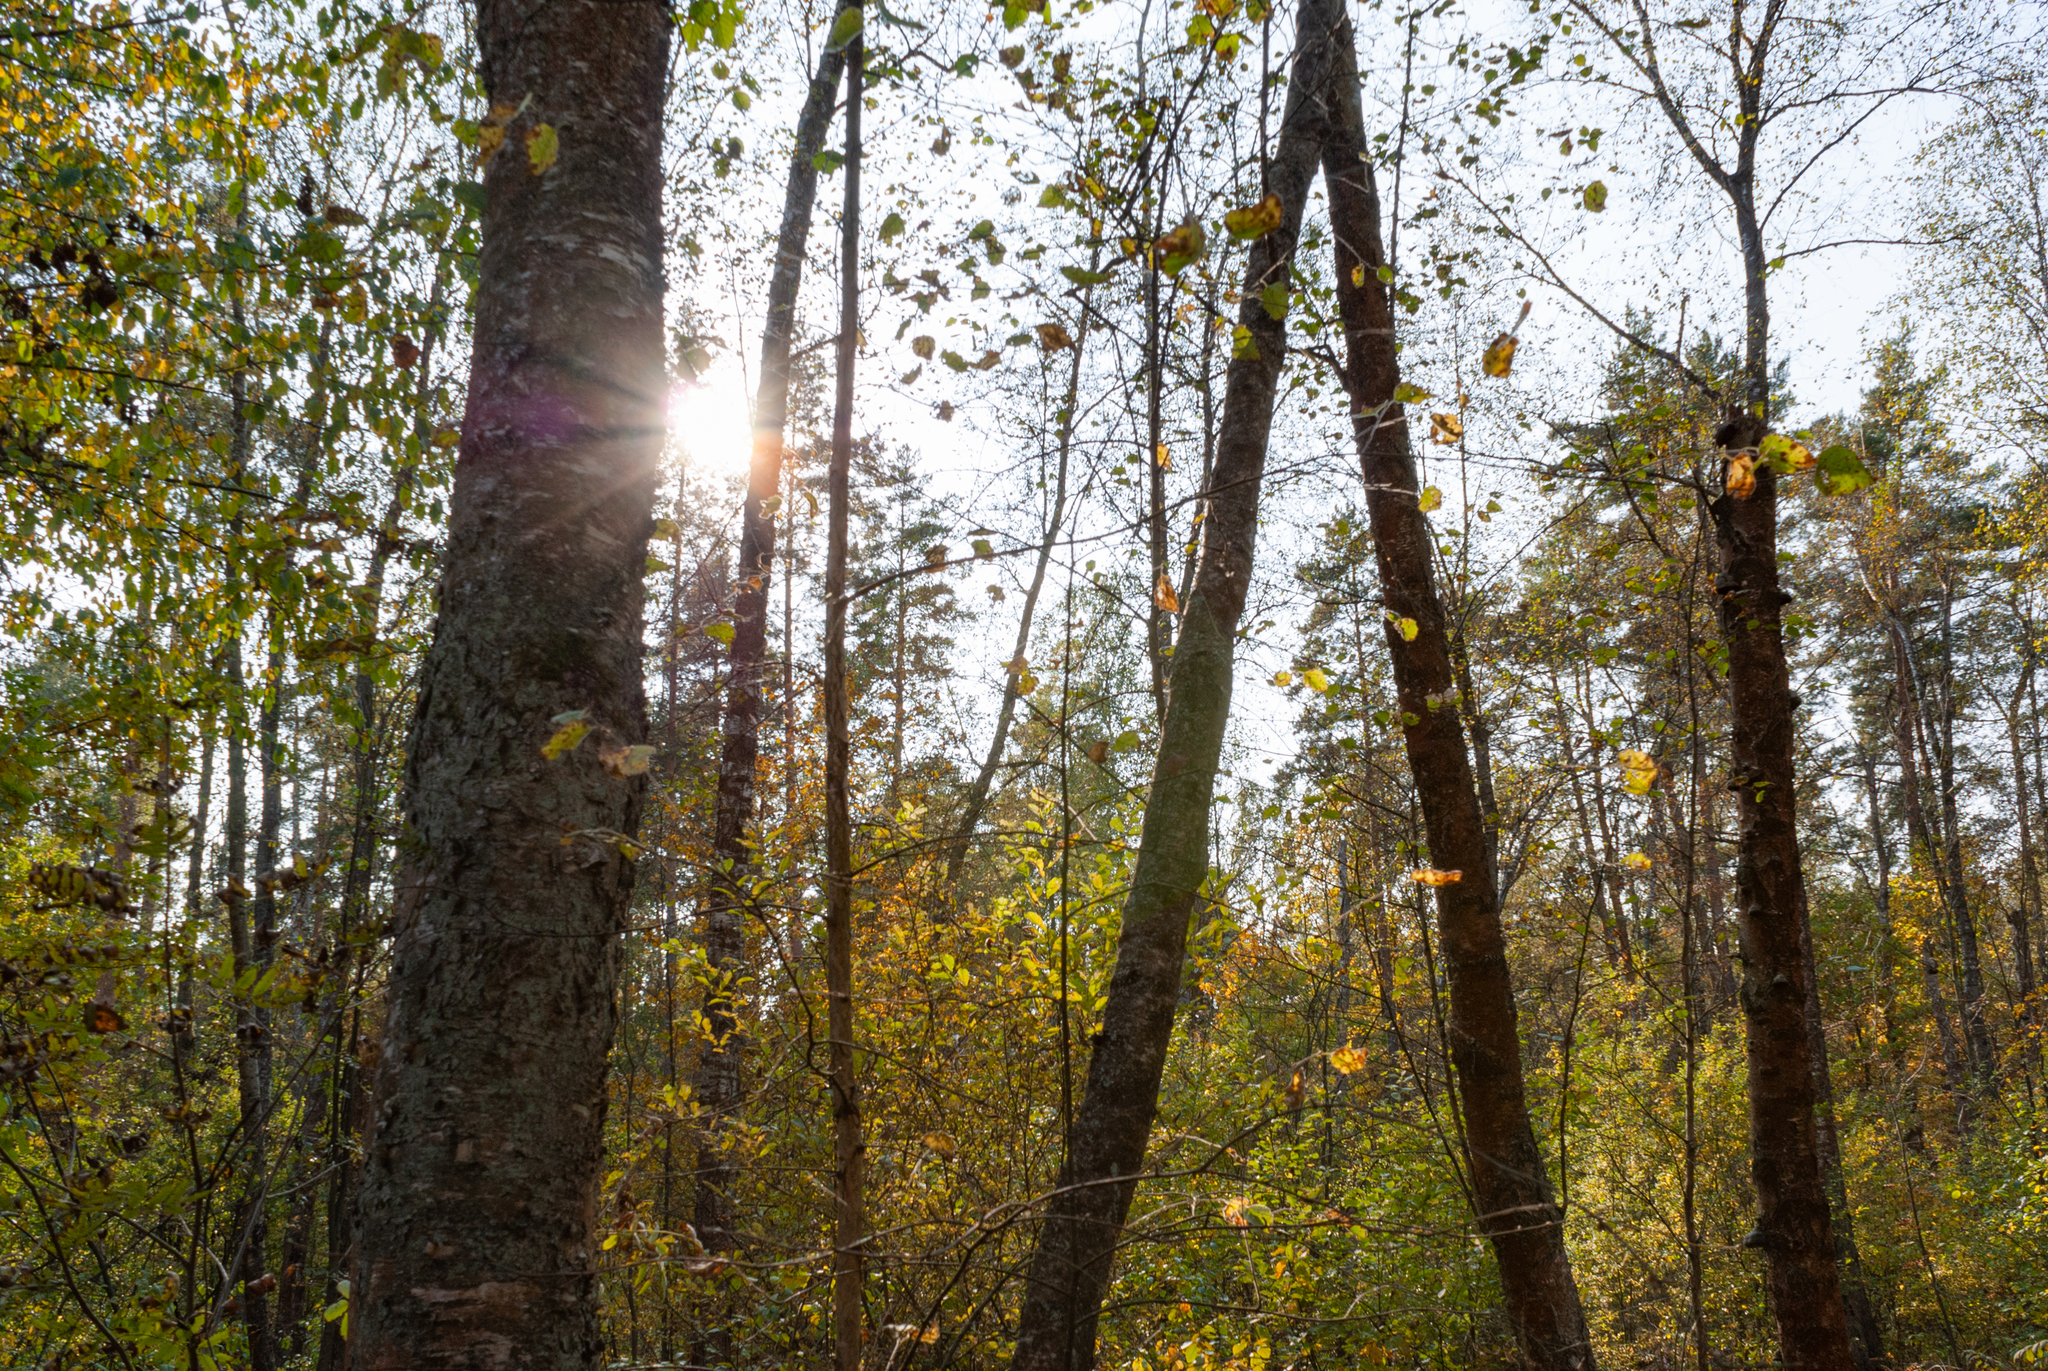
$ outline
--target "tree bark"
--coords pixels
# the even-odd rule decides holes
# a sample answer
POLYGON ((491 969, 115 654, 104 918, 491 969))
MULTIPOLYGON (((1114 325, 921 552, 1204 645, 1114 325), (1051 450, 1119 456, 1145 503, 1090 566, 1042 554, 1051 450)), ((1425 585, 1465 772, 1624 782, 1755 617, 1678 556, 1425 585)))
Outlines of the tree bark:
POLYGON ((1167 710, 1142 824, 1138 861, 1122 916, 1115 966, 1083 1093, 1069 1130, 1066 1157, 1033 1253, 1012 1366, 1018 1371, 1085 1371, 1094 1364, 1096 1329, 1116 1250, 1143 1162, 1173 1028, 1188 927, 1208 872, 1209 813, 1231 699, 1234 638, 1252 571, 1261 485, 1279 371, 1286 351, 1286 327, 1260 303, 1267 285, 1287 282, 1304 206, 1328 127, 1336 44, 1349 38, 1337 0, 1306 0, 1301 8, 1287 105, 1266 184, 1281 206, 1280 227, 1251 245, 1238 319, 1245 341, 1229 365, 1215 470, 1202 523, 1204 547, 1175 643, 1167 710))
MULTIPOLYGON (((748 833, 754 821, 766 666, 767 607, 776 536, 775 514, 781 490, 797 299, 815 207, 818 173, 815 159, 823 144, 846 57, 843 48, 822 51, 797 123, 760 347, 760 380, 754 404, 753 443, 742 517, 721 750, 715 800, 711 878, 703 899, 703 948, 706 962, 705 1037, 697 1068, 697 1098, 712 1120, 699 1143, 693 1225, 706 1252, 716 1255, 739 1247, 732 1191, 736 1175, 722 1130, 741 1105, 743 1044, 736 1009, 737 983, 744 971, 744 913, 755 848, 748 833)), ((730 1358, 729 1342, 712 1332, 695 1359, 716 1364, 730 1358)))
POLYGON ((362 1186, 353 1309, 355 1365, 370 1371, 412 1367, 593 1367, 603 1353, 595 1300, 595 1204, 614 1020, 617 942, 629 898, 644 779, 622 776, 621 750, 643 737, 642 581, 663 427, 661 142, 670 17, 657 3, 560 0, 540 7, 482 0, 477 23, 488 101, 521 109, 487 167, 470 385, 455 478, 435 634, 422 670, 406 768, 407 824, 372 1132, 362 1186), (542 754, 565 714, 579 710, 593 737, 551 759, 542 754), (533 172, 523 142, 542 123, 557 131, 557 162, 533 172))
POLYGON ((1364 481, 1383 605, 1390 620, 1413 622, 1412 640, 1400 621, 1386 624, 1407 757, 1420 800, 1432 867, 1460 872, 1460 879, 1437 887, 1438 918, 1449 989, 1448 1045, 1463 1109, 1473 1202, 1501 1272, 1506 1310, 1524 1354, 1533 1367, 1575 1371, 1594 1366, 1593 1349, 1563 1236, 1563 1213, 1553 1196, 1527 1105, 1514 997, 1489 855, 1488 836, 1461 719, 1446 616, 1434 579, 1432 538, 1424 515, 1404 410, 1395 397, 1399 376, 1390 291, 1377 274, 1385 262, 1373 158, 1356 92, 1349 22, 1341 27, 1339 130, 1324 153, 1335 250, 1334 268, 1347 351, 1344 373, 1364 481))
POLYGON ((864 80, 862 40, 856 36, 846 47, 845 187, 841 231, 841 312, 837 350, 833 444, 828 480, 827 616, 824 649, 824 700, 827 735, 825 782, 827 858, 826 966, 828 1003, 828 1078, 833 1117, 834 1161, 834 1238, 832 1324, 835 1371, 860 1371, 863 1345, 863 1144, 859 1085, 853 1047, 852 948, 853 944, 850 707, 847 663, 849 478, 853 447, 853 406, 858 337, 861 119, 864 80))
POLYGON ((1996 1051, 1985 1014, 1985 995, 1976 926, 1970 903, 1963 854, 1955 763, 1956 684, 1953 660, 1953 594, 1944 582, 1942 601, 1942 647, 1940 749, 1936 759, 1939 773, 1947 886, 1962 973, 1961 1010, 1964 1034, 1979 1092, 1996 1089, 1996 1051))

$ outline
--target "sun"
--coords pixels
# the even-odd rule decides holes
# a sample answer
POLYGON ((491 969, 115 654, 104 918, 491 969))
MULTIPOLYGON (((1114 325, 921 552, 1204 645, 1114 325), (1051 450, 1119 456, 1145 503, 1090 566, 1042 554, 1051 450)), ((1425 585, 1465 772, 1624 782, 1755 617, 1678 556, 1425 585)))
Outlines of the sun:
POLYGON ((751 452, 751 425, 745 385, 736 366, 714 366, 700 381, 674 386, 669 393, 668 416, 670 437, 688 464, 708 472, 745 472, 751 452))

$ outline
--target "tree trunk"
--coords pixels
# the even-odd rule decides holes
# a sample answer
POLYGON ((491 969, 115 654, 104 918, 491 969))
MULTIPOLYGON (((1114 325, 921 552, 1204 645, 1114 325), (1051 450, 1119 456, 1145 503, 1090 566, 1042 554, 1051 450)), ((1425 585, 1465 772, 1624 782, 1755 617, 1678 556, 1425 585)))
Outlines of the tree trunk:
MULTIPOLYGON (((1781 607, 1792 598, 1778 584, 1776 472, 1760 466, 1748 497, 1723 494, 1712 505, 1721 562, 1719 619, 1728 652, 1732 778, 1738 814, 1737 908, 1745 975, 1739 997, 1746 1021, 1752 1171, 1760 1213, 1743 1245, 1765 1250, 1783 1363, 1790 1368, 1845 1368, 1854 1364, 1819 1152, 1806 959, 1802 954, 1804 887, 1796 823, 1793 706, 1781 629, 1781 607)), ((1766 432, 1765 421, 1743 408, 1716 437, 1725 449, 1754 449, 1766 432)))
POLYGON ((1115 1252, 1143 1162, 1173 1028, 1188 927, 1208 872, 1209 813, 1231 699, 1234 637, 1247 593, 1255 547, 1260 492, 1278 376, 1286 348, 1285 326, 1262 306, 1260 294, 1269 284, 1287 283, 1303 210, 1327 127, 1335 44, 1349 35, 1337 0, 1306 0, 1301 8, 1286 112, 1266 183, 1282 208, 1280 226, 1251 245, 1238 319, 1246 340, 1229 365, 1215 472, 1202 525, 1205 547, 1175 643, 1168 705, 1142 824, 1139 856, 1122 916, 1116 962, 1080 1105, 1068 1133, 1066 1157, 1033 1253, 1013 1361, 1016 1371, 1083 1371, 1094 1364, 1097 1323, 1115 1252))
POLYGON ((2040 917, 2040 884, 2028 804, 2027 785, 2028 769, 2020 725, 2023 706, 2035 665, 2028 661, 2006 714, 2009 746, 2014 766, 2015 818, 2018 830, 2021 889, 2020 899, 2006 916, 2013 933, 2013 948, 2020 1003, 2018 1015, 2024 1060, 2031 1064, 2038 1060, 2041 1048, 2037 1037, 2042 1009, 2036 998, 2036 974, 2030 937, 2030 919, 2040 917))
MULTIPOLYGON (((814 213, 818 176, 815 159, 823 145, 845 60, 843 48, 822 51, 798 120, 761 339, 760 382, 755 396, 752 451, 742 517, 733 627, 715 804, 711 876, 703 900, 703 948, 706 962, 705 1035, 697 1070, 697 1098, 711 1118, 698 1149, 693 1225, 706 1252, 716 1256, 739 1247, 732 1191, 736 1175, 723 1130, 741 1104, 741 1041, 735 997, 745 952, 743 917, 754 850, 748 834, 754 822, 766 664, 767 608, 776 534, 774 513, 781 493, 796 303, 814 213)), ((694 1359, 716 1365, 730 1358, 729 1340, 712 1332, 694 1359)))
POLYGON ((645 729, 641 611, 663 412, 661 141, 670 16, 660 4, 564 0, 538 7, 482 0, 477 31, 488 101, 521 109, 488 167, 469 395, 454 485, 435 636, 422 669, 407 764, 406 837, 353 1287, 354 1363, 365 1371, 478 1366, 591 1367, 603 1353, 595 1300, 596 1198, 615 1014, 616 947, 633 881, 632 847, 646 782, 623 774, 645 729), (543 123, 558 133, 558 159, 545 173, 531 171, 524 138, 543 123), (542 751, 573 711, 594 737, 550 759, 542 751))
POLYGON ((849 681, 847 663, 849 477, 853 446, 854 385, 858 346, 861 119, 864 82, 862 40, 856 36, 846 47, 845 187, 841 231, 841 300, 829 490, 824 696, 827 736, 825 782, 827 859, 826 966, 828 1000, 828 1077, 833 1117, 834 1161, 834 1239, 832 1325, 835 1371, 860 1371, 864 1336, 862 1300, 864 1151, 858 1077, 853 1047, 852 956, 853 933, 850 786, 849 681))
POLYGON ((1955 763, 1954 725, 1957 714, 1953 657, 1952 595, 1945 583, 1942 600, 1942 658, 1939 766, 1947 884, 1962 974, 1961 1012, 1964 1032, 1979 1092, 1995 1089, 1996 1052, 1985 1013, 1985 995, 1977 935, 1964 865, 1955 763))
POLYGON ((1366 491, 1380 590, 1389 621, 1386 627, 1409 765, 1419 796, 1432 867, 1460 872, 1458 880, 1437 887, 1438 918, 1449 989, 1448 1047, 1462 1104, 1478 1227, 1490 1241, 1502 1278, 1508 1316, 1526 1358, 1535 1367, 1566 1371, 1594 1366, 1593 1350, 1562 1232, 1564 1215, 1553 1196, 1527 1105, 1514 996, 1488 854, 1488 837, 1461 720, 1445 612, 1434 581, 1432 537, 1423 511, 1405 415, 1395 397, 1399 376, 1390 291, 1377 274, 1384 262, 1378 194, 1355 81, 1349 22, 1341 24, 1339 128, 1324 152, 1335 249, 1334 270, 1347 347, 1344 375, 1366 491))

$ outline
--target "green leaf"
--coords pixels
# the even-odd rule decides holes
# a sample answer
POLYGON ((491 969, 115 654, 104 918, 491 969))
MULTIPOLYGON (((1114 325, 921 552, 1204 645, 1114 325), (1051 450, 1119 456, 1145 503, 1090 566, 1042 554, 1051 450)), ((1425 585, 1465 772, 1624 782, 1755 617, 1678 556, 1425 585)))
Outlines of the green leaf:
POLYGON ((850 6, 840 12, 829 33, 826 44, 826 51, 838 51, 844 48, 862 33, 864 24, 864 11, 857 6, 850 6))
POLYGON ((1265 287, 1261 293, 1261 302, 1269 317, 1277 321, 1285 320, 1289 306, 1289 292, 1285 282, 1276 282, 1265 287))
POLYGON ((828 175, 836 171, 844 162, 843 154, 827 149, 813 155, 812 164, 815 170, 828 175))
POLYGON ((525 145, 531 173, 535 175, 544 174, 556 163, 559 149, 559 141, 557 132, 553 125, 543 123, 533 127, 525 134, 525 145))
POLYGON ((1594 213, 1603 212, 1606 205, 1608 193, 1603 181, 1595 180, 1586 185, 1582 191, 1582 203, 1587 210, 1594 213))
POLYGON ((1256 359, 1261 356, 1253 335, 1246 326, 1239 324, 1234 327, 1232 338, 1232 355, 1234 359, 1256 359))
POLYGON ((987 538, 977 538, 972 541, 972 549, 976 557, 986 560, 993 558, 994 554, 992 543, 987 538))
POLYGON ((1047 184, 1037 202, 1040 208, 1064 208, 1070 203, 1066 188, 1057 183, 1047 184))
POLYGON ((1108 271, 1094 272, 1075 267, 1067 266, 1060 269, 1063 276, 1074 284, 1084 286, 1100 284, 1111 279, 1108 271))
POLYGON ((885 242, 890 241, 904 232, 906 227, 905 222, 900 214, 892 212, 885 219, 879 229, 879 236, 885 242))
POLYGON ((730 646, 735 637, 735 630, 732 624, 724 622, 713 622, 704 626, 703 632, 706 637, 725 646, 730 646))
POLYGON ((586 719, 586 711, 576 710, 554 716, 553 721, 560 726, 540 751, 544 759, 551 761, 576 748, 590 731, 590 726, 586 719))
POLYGON ((1817 487, 1823 495, 1848 495, 1873 485, 1874 477, 1851 449, 1838 444, 1824 449, 1815 459, 1814 472, 1817 487))

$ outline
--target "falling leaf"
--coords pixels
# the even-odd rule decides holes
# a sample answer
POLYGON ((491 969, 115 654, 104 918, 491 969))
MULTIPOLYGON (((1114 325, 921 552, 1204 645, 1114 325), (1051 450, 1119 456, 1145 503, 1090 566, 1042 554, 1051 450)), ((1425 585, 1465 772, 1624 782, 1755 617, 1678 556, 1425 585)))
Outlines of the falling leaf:
POLYGON ((1606 205, 1608 192, 1603 182, 1595 179, 1584 187, 1582 193, 1582 203, 1587 210, 1594 213, 1603 212, 1606 205))
POLYGON ((1115 750, 1121 752, 1128 752, 1137 747, 1141 741, 1138 734, 1134 731, 1127 730, 1119 735, 1113 745, 1115 750))
POLYGON ((906 225, 900 214, 892 212, 884 220, 878 231, 878 236, 885 242, 890 241, 904 232, 906 225))
POLYGON ((1005 599, 1004 589, 999 585, 991 584, 985 588, 988 595, 993 603, 1002 603, 1005 599))
POLYGON ((1290 295, 1287 285, 1283 282, 1277 282, 1264 288, 1261 293, 1261 304, 1268 316, 1277 322, 1285 319, 1290 305, 1290 295))
POLYGON ((1807 447, 1796 439, 1784 435, 1772 433, 1761 439, 1758 445, 1758 460, 1769 463, 1774 469, 1786 474, 1811 469, 1815 464, 1816 458, 1807 447))
POLYGON ((1221 1209, 1222 1216, 1226 1222, 1239 1227, 1247 1226, 1250 1203, 1249 1198, 1240 1196, 1228 1200, 1221 1209))
POLYGON ((1654 861, 1647 855, 1641 852, 1632 852, 1624 858, 1623 865, 1632 871, 1645 871, 1651 869, 1654 861))
POLYGON ((1162 470, 1171 470, 1170 448, 1164 444, 1159 444, 1155 451, 1155 460, 1158 467, 1162 470))
POLYGON ((828 52, 839 52, 861 34, 864 21, 864 10, 856 4, 841 10, 828 34, 825 47, 828 52))
POLYGON ((1287 688, 1293 683, 1293 675, 1291 671, 1284 669, 1276 672, 1273 678, 1273 684, 1278 687, 1287 688))
POLYGON ((943 401, 937 406, 935 411, 936 417, 943 421, 950 422, 955 413, 955 406, 949 401, 943 401))
POLYGON ((1462 880, 1462 872, 1458 870, 1440 870, 1432 868, 1420 868, 1410 871, 1409 875, 1411 880, 1418 884, 1430 887, 1440 887, 1458 883, 1462 880))
POLYGON ((1618 759, 1623 769, 1623 783, 1627 792, 1638 795, 1647 794, 1658 778, 1661 769, 1655 759, 1641 750, 1627 749, 1619 751, 1618 759))
POLYGON ((1178 613, 1180 608, 1177 596, 1173 586, 1163 572, 1158 577, 1153 593, 1154 604, 1159 608, 1169 613, 1178 613))
POLYGON ((973 540, 971 545, 974 555, 978 558, 984 560, 993 559, 994 551, 992 543, 987 538, 978 538, 973 540))
POLYGON ((507 125, 517 116, 521 107, 502 102, 493 106, 489 114, 478 125, 478 149, 477 162, 479 166, 486 164, 505 141, 507 125))
POLYGON ((336 204, 328 204, 324 210, 324 218, 330 224, 338 226, 353 227, 366 225, 368 221, 364 215, 350 208, 336 204))
POLYGON ((1395 403, 1404 404, 1416 403, 1431 398, 1431 393, 1424 389, 1406 382, 1396 384, 1393 398, 1395 403))
POLYGON ((1000 363, 1002 354, 993 350, 988 350, 972 365, 975 370, 986 372, 1000 363))
POLYGON ((1457 442, 1463 435, 1463 424, 1459 416, 1453 413, 1431 413, 1430 436, 1433 441, 1441 445, 1447 445, 1457 442))
POLYGON ((542 123, 526 131, 524 141, 531 174, 540 175, 548 171, 556 162, 558 151, 558 135, 553 125, 542 123))
POLYGON ((1354 288, 1363 288, 1366 278, 1366 272, 1363 264, 1358 264, 1353 267, 1350 273, 1351 282, 1354 288))
POLYGON ((1325 673, 1319 668, 1312 667, 1303 672, 1303 682, 1318 694, 1326 694, 1330 687, 1330 683, 1325 673))
POLYGON ((1738 499, 1746 498, 1752 494, 1756 483, 1755 472, 1756 456, 1752 451, 1740 450, 1729 453, 1726 481, 1726 489, 1729 494, 1738 499))
POLYGON ((928 361, 932 359, 936 351, 936 341, 931 335, 918 335, 912 339, 911 348, 915 356, 921 360, 928 361))
POLYGON ((1232 359, 1258 359, 1261 355, 1255 340, 1249 329, 1244 324, 1238 324, 1233 328, 1232 343, 1232 359))
POLYGON ((1088 747, 1086 755, 1090 761, 1098 765, 1106 763, 1110 750, 1110 743, 1106 740, 1097 740, 1088 747))
POLYGON ((577 747, 590 730, 590 726, 586 719, 587 711, 576 710, 554 716, 552 721, 558 725, 557 730, 540 751, 546 760, 554 760, 577 747))
POLYGON ((1872 485, 1875 479, 1850 448, 1837 444, 1824 449, 1816 458, 1814 473, 1816 485, 1821 494, 1837 496, 1848 495, 1872 485))
POLYGON ((1350 1074, 1362 1070, 1367 1063, 1367 1055, 1364 1050, 1347 1042, 1345 1046, 1332 1050, 1329 1055, 1330 1064, 1341 1073, 1350 1074))
POLYGON ((1016 685, 1017 693, 1021 696, 1028 696, 1035 692, 1040 682, 1036 676, 1026 673, 1018 678, 1016 685))
POLYGON ((928 568, 936 568, 944 566, 948 559, 949 550, 945 544, 934 544, 927 547, 924 551, 925 562, 928 568))
POLYGON ((1493 343, 1486 349, 1482 359, 1482 369, 1485 375, 1496 378, 1506 378, 1510 373, 1518 341, 1514 335, 1504 333, 1497 336, 1493 343))
POLYGON ((1241 241, 1248 241, 1260 238, 1279 228, 1283 217, 1282 202, 1277 194, 1267 196, 1257 204, 1227 212, 1224 217, 1224 226, 1233 237, 1241 241))
POLYGON ((86 1006, 85 1025, 88 1031, 97 1034, 102 1034, 120 1031, 126 1028, 126 1019, 110 1005, 95 1001, 86 1006))
POLYGON ((432 436, 431 441, 436 448, 447 449, 457 446, 460 441, 460 432, 452 428, 445 428, 436 431, 432 436))
POLYGON ((1392 622, 1404 641, 1412 642, 1419 636, 1419 624, 1413 617, 1396 617, 1392 622))
POLYGON ((1110 279, 1110 273, 1106 271, 1091 271, 1076 267, 1064 266, 1060 268, 1062 275, 1071 282, 1077 285, 1086 286, 1100 284, 1110 279))
POLYGON ((607 773, 618 779, 623 779, 642 774, 648 770, 657 749, 650 745, 628 745, 615 749, 601 749, 599 753, 600 761, 607 773))
POLYGON ((1045 322, 1034 326, 1040 347, 1048 353, 1057 351, 1074 346, 1074 339, 1061 324, 1054 322, 1045 322))
POLYGON ((1190 217, 1179 226, 1158 238, 1153 245, 1154 259, 1169 277, 1176 276, 1189 265, 1201 258, 1206 250, 1206 236, 1199 222, 1190 217))
POLYGON ((1441 506, 1442 496, 1439 489, 1432 485, 1425 487, 1418 497, 1418 507, 1422 512, 1427 513, 1433 512, 1441 506))
POLYGON ((394 363, 401 369, 410 368, 420 359, 421 351, 417 344, 408 334, 402 332, 394 335, 391 340, 391 350, 394 363))
POLYGON ((671 564, 657 557, 651 555, 645 558, 644 575, 651 575, 671 569, 671 564))

